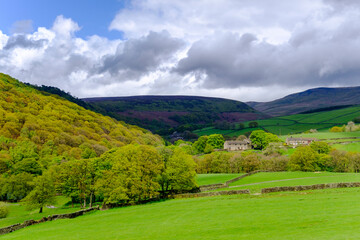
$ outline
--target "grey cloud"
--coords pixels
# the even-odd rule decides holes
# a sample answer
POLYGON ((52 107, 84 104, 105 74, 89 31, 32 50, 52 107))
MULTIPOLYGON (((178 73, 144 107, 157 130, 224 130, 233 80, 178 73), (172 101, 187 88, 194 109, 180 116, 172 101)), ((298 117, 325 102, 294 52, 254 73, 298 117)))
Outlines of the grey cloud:
POLYGON ((141 76, 143 74, 155 69, 163 62, 171 58, 175 52, 177 52, 184 45, 183 41, 175 38, 172 38, 168 32, 164 31, 159 33, 151 32, 144 38, 127 40, 122 49, 119 45, 117 52, 112 55, 108 55, 104 57, 102 66, 98 71, 101 73, 109 71, 113 76, 122 73, 126 74, 130 78, 141 76))
POLYGON ((193 44, 189 50, 186 58, 180 60, 174 71, 182 75, 192 74, 197 77, 200 72, 202 77, 198 80, 201 87, 209 89, 224 88, 232 88, 244 86, 252 87, 263 86, 273 86, 277 85, 287 87, 321 86, 338 85, 353 85, 360 73, 360 55, 355 53, 360 47, 360 38, 353 35, 342 34, 343 28, 331 32, 325 32, 318 29, 309 29, 305 31, 295 32, 289 43, 278 45, 272 45, 262 41, 256 41, 254 36, 248 35, 239 36, 235 34, 223 36, 215 36, 209 40, 202 40, 193 44))
POLYGON ((18 33, 22 34, 27 33, 29 33, 33 31, 33 24, 32 20, 22 20, 15 22, 12 26, 11 31, 13 34, 18 33))
POLYGON ((43 39, 37 40, 32 40, 27 38, 26 35, 12 35, 8 40, 4 48, 6 50, 7 50, 18 47, 23 48, 39 48, 46 44, 47 40, 43 39))
POLYGON ((360 2, 357 0, 323 0, 324 3, 331 6, 337 11, 346 9, 351 8, 359 8, 360 6, 360 2))

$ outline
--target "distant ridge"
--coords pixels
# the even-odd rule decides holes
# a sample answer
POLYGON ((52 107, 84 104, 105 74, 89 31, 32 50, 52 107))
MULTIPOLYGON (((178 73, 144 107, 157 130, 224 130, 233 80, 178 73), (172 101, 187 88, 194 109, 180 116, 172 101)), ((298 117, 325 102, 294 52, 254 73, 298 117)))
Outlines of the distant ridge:
POLYGON ((190 131, 207 126, 211 126, 214 122, 221 121, 232 123, 251 120, 268 118, 268 116, 256 110, 244 103, 239 101, 220 98, 198 96, 170 95, 140 95, 142 96, 110 97, 82 98, 82 100, 91 105, 97 111, 123 121, 141 126, 161 135, 165 135, 170 134, 175 131, 182 132, 186 130, 190 131))
POLYGON ((135 100, 168 100, 181 99, 185 100, 206 99, 212 99, 227 100, 231 101, 240 102, 241 101, 232 100, 223 98, 213 97, 198 96, 180 95, 137 95, 135 96, 130 96, 110 97, 98 97, 86 98, 82 98, 82 100, 86 102, 105 101, 110 100, 108 101, 125 100, 130 100, 128 101, 135 100))
POLYGON ((355 105, 360 104, 360 87, 351 87, 331 88, 327 88, 323 87, 321 88, 317 88, 311 89, 301 92, 292 94, 276 100, 268 102, 247 102, 248 105, 252 107, 261 112, 268 114, 272 116, 281 116, 295 114, 312 111, 317 109, 326 108, 337 106, 355 105))

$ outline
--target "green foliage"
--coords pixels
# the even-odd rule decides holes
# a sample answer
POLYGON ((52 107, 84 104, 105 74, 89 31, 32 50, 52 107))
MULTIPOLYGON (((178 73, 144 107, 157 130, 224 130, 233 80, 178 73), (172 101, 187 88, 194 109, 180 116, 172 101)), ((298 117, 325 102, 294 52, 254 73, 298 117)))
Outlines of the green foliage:
POLYGON ((27 194, 31 192, 34 186, 33 185, 33 175, 25 172, 23 172, 18 174, 5 177, 4 176, 1 180, 0 178, 1 185, 0 186, 1 193, 0 195, 2 199, 7 200, 14 201, 18 201, 24 198, 27 194))
POLYGON ((227 152, 212 152, 212 153, 204 155, 203 157, 199 158, 195 157, 194 159, 196 163, 196 172, 199 173, 234 173, 239 172, 235 169, 232 169, 230 165, 230 160, 234 154, 235 153, 227 152))
POLYGON ((309 146, 301 146, 297 148, 295 152, 291 155, 289 165, 290 163, 290 169, 293 171, 317 171, 322 170, 319 165, 320 156, 314 149, 309 146))
POLYGON ((210 153, 213 152, 214 149, 223 149, 224 144, 225 140, 223 136, 220 134, 213 134, 209 136, 203 136, 199 137, 197 141, 194 142, 192 146, 193 148, 193 152, 196 154, 206 153, 210 153))
POLYGON ((258 149, 260 150, 264 149, 268 146, 270 142, 280 142, 281 140, 275 135, 271 133, 268 133, 262 130, 256 130, 252 132, 250 136, 250 139, 254 148, 254 149, 258 149))
POLYGON ((199 154, 204 152, 208 138, 208 136, 200 136, 198 140, 193 143, 193 147, 195 151, 195 153, 199 154))
POLYGON ((220 134, 213 134, 209 136, 207 141, 206 144, 211 146, 215 149, 223 149, 225 140, 224 141, 224 137, 220 134))
POLYGON ((249 128, 255 128, 259 126, 258 122, 253 121, 248 123, 249 128))
POLYGON ((328 162, 327 166, 329 171, 340 172, 360 172, 360 153, 351 152, 347 152, 339 150, 332 150, 329 156, 328 162))
POLYGON ((261 161, 260 166, 260 170, 264 171, 277 172, 288 171, 289 169, 289 158, 286 156, 277 155, 275 154, 268 156, 262 158, 261 161))
MULTIPOLYGON (((32 189, 31 180, 53 166, 68 161, 98 157, 110 149, 130 144, 145 144, 157 146, 163 145, 163 140, 158 136, 152 134, 148 131, 135 126, 128 125, 85 109, 60 97, 36 90, 34 87, 26 85, 4 74, 0 74, 0 175, 4 183, 0 187, 0 198, 5 200, 18 201, 25 197, 32 189), (22 175, 25 179, 20 179, 22 175)), ((82 197, 86 194, 82 191, 82 197)), ((89 190, 90 194, 94 192, 89 190)))
POLYGON ((239 165, 241 169, 242 172, 250 172, 255 171, 260 169, 261 157, 260 159, 259 155, 252 153, 254 154, 248 154, 244 156, 241 156, 239 160, 239 165))
POLYGON ((310 144, 310 147, 318 153, 321 154, 328 154, 330 152, 331 148, 328 144, 328 143, 321 141, 315 141, 310 144))
POLYGON ((34 181, 34 189, 22 200, 26 205, 28 209, 33 209, 40 208, 39 213, 42 213, 43 209, 44 206, 52 204, 55 204, 55 190, 54 183, 49 174, 44 174, 44 175, 37 177, 34 181))
POLYGON ((360 116, 358 116, 356 117, 352 120, 354 123, 360 123, 360 116))
POLYGON ((37 160, 34 158, 26 158, 22 160, 13 165, 13 169, 14 173, 18 173, 25 172, 35 175, 41 175, 42 171, 41 167, 37 160))
POLYGON ((9 207, 5 204, 7 203, 1 202, 0 203, 0 219, 5 218, 8 216, 9 212, 9 207))
POLYGON ((26 158, 35 159, 35 160, 39 158, 39 156, 37 152, 37 147, 35 143, 30 141, 20 141, 22 142, 18 142, 15 147, 11 148, 10 149, 10 154, 14 163, 21 161, 26 158))
POLYGON ((90 194, 94 192, 95 178, 96 171, 95 168, 95 160, 91 159, 82 159, 80 160, 76 160, 65 162, 58 166, 54 167, 55 174, 58 179, 60 191, 66 196, 70 197, 73 203, 79 199, 83 200, 83 207, 86 207, 86 201, 90 194))
POLYGON ((159 177, 159 181, 163 193, 174 192, 189 191, 197 188, 196 180, 195 179, 196 175, 195 168, 195 163, 191 156, 178 147, 171 149, 164 149, 160 151, 164 161, 164 167, 159 177))
POLYGON ((100 158, 104 162, 109 163, 108 168, 103 170, 102 174, 97 183, 97 192, 104 197, 104 204, 120 204, 135 203, 150 199, 158 196, 158 191, 160 187, 157 178, 163 168, 163 162, 161 161, 161 157, 155 148, 153 147, 141 145, 138 146, 130 145, 125 146, 106 153, 100 158))

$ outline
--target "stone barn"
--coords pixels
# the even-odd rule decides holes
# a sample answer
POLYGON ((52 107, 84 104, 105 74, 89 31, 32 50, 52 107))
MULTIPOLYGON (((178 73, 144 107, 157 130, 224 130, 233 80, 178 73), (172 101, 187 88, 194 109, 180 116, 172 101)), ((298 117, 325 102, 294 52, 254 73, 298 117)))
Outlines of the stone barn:
POLYGON ((252 148, 251 143, 252 142, 248 139, 244 139, 246 140, 239 140, 229 141, 225 141, 224 145, 224 149, 228 151, 236 151, 247 150, 252 148))

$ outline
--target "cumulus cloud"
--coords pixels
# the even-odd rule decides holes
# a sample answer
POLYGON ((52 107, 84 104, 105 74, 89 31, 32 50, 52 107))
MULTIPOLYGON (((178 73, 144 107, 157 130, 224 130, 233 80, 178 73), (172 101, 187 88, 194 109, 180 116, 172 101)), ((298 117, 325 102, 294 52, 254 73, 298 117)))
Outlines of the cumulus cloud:
POLYGON ((25 35, 15 35, 13 36, 12 36, 8 39, 4 49, 7 50, 18 47, 21 48, 39 48, 43 46, 47 41, 46 39, 35 40, 27 38, 27 36, 25 35))
POLYGON ((40 84, 57 86, 80 97, 93 96, 121 95, 125 93, 134 94, 138 93, 140 88, 149 91, 148 84, 154 80, 147 76, 156 76, 150 72, 159 72, 168 71, 168 64, 174 60, 174 54, 184 46, 183 40, 171 37, 167 31, 155 32, 150 32, 143 37, 126 40, 110 40, 96 35, 85 39, 77 38, 76 33, 80 28, 76 22, 63 16, 58 16, 50 29, 40 28, 30 34, 15 34, 10 36, 0 33, 0 71, 7 73, 23 81, 40 84))
POLYGON ((290 31, 297 23, 322 5, 320 1, 305 0, 299 1, 290 1, 276 0, 272 1, 264 0, 241 0, 243 1, 233 0, 220 1, 196 0, 171 1, 163 0, 143 0, 130 2, 128 7, 120 10, 110 25, 109 29, 121 31, 128 37, 139 37, 151 31, 161 31, 165 29, 173 36, 185 39, 191 41, 196 40, 207 35, 211 35, 217 32, 225 31, 243 33, 249 32, 258 35, 262 38, 266 38, 268 41, 279 42, 286 41, 290 35, 290 31))
POLYGON ((123 46, 119 46, 115 54, 104 56, 103 63, 99 70, 100 73, 109 72, 113 75, 120 75, 125 80, 138 78, 141 76, 157 69, 160 64, 172 58, 173 54, 179 50, 183 46, 183 42, 181 40, 171 37, 168 32, 164 31, 159 33, 151 32, 146 36, 136 39, 131 39, 125 42, 123 46))
POLYGON ((311 0, 291 1, 245 0, 241 1, 233 0, 216 1, 198 0, 171 1, 161 0, 138 0, 127 2, 126 6, 118 12, 109 26, 109 30, 122 31, 124 38, 112 40, 96 35, 81 39, 75 35, 82 28, 73 20, 60 15, 56 18, 51 28, 41 27, 33 31, 31 22, 19 22, 12 34, 7 35, 0 31, 0 70, 26 82, 57 86, 79 97, 104 96, 118 96, 144 94, 170 94, 203 95, 232 98, 244 101, 255 100, 270 100, 293 92, 321 86, 347 86, 358 85, 358 77, 360 66, 360 27, 357 23, 360 22, 359 1, 311 0))

